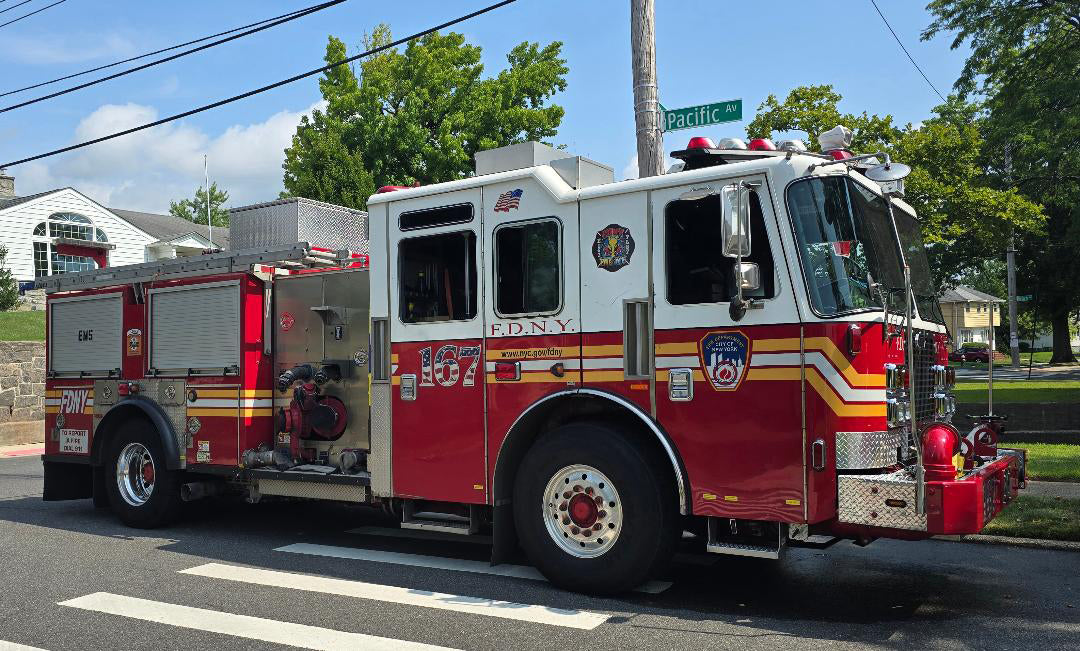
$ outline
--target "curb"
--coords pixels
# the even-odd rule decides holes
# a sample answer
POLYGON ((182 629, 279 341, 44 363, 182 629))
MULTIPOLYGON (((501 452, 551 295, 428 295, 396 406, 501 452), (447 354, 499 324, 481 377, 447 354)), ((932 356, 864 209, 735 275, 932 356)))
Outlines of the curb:
POLYGON ((934 540, 941 540, 951 542, 986 544, 996 544, 1030 548, 1080 552, 1080 542, 1025 538, 991 535, 976 534, 974 535, 944 535, 934 536, 934 540))

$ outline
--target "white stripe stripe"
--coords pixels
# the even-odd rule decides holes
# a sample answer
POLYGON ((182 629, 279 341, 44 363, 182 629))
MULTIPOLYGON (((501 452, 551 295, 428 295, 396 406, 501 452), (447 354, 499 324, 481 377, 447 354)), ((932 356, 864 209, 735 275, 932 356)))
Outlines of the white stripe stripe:
POLYGON ((696 368, 700 367, 700 359, 695 356, 683 356, 663 357, 657 356, 655 362, 656 368, 679 368, 681 367, 696 368))
POLYGON ((607 615, 571 610, 418 590, 400 587, 246 567, 211 563, 181 571, 181 573, 258 585, 285 588, 443 610, 502 618, 586 630, 594 629, 608 619, 607 615))
POLYGON ((624 369, 624 361, 622 357, 609 357, 607 358, 584 358, 582 361, 582 369, 624 369))
POLYGON ((46 398, 44 401, 45 406, 58 406, 62 403, 60 398, 46 398))
MULTIPOLYGON (((844 377, 821 352, 806 352, 806 363, 818 369, 837 393, 846 401, 863 402, 883 402, 886 397, 884 388, 876 389, 858 389, 850 387, 844 377)), ((787 366, 800 366, 800 353, 758 353, 751 356, 750 367, 787 366)))
POLYGON ((200 398, 193 402, 189 401, 186 405, 190 408, 237 408, 239 405, 239 401, 235 399, 216 399, 200 398))
MULTIPOLYGON (((525 360, 516 360, 510 359, 497 361, 504 362, 520 362, 520 368, 523 370, 548 370, 554 365, 561 362, 566 370, 577 370, 580 365, 580 360, 576 358, 570 359, 525 360)), ((494 372, 496 369, 496 361, 486 361, 485 368, 487 372, 494 372)))
POLYGON ((391 651, 446 648, 356 633, 344 632, 301 624, 277 621, 269 619, 221 612, 107 593, 100 592, 58 603, 59 605, 105 613, 195 630, 209 632, 303 648, 329 651, 363 649, 371 649, 391 651))
MULTIPOLYGON (((275 549, 276 551, 357 560, 407 565, 436 569, 477 573, 532 580, 546 581, 542 574, 532 567, 505 564, 493 566, 486 562, 418 555, 353 548, 303 543, 298 543, 275 549)), ((663 591, 670 587, 672 583, 664 581, 650 581, 634 589, 637 591, 655 594, 663 591)))
POLYGON ((0 640, 0 651, 46 651, 38 647, 34 647, 11 642, 0 640))

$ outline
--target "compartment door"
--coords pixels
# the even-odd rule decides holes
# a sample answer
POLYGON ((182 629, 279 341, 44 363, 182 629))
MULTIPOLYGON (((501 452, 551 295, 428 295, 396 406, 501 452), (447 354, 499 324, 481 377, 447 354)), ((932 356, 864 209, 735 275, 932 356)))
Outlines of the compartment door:
POLYGON ((111 372, 118 372, 121 365, 121 350, 124 344, 122 332, 122 294, 118 292, 80 297, 50 299, 49 304, 49 368, 56 374, 72 374, 107 375, 111 372))

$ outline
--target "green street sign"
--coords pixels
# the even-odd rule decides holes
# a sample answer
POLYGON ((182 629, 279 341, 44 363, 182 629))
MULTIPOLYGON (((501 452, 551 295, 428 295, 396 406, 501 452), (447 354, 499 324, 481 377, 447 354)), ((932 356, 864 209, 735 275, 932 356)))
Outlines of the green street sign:
POLYGON ((662 107, 661 120, 662 131, 669 132, 677 130, 738 121, 742 120, 743 112, 742 99, 669 110, 662 107))
POLYGON ((1015 298, 1019 302, 1024 302, 1031 301, 1033 297, 1032 295, 1020 295, 1015 298))

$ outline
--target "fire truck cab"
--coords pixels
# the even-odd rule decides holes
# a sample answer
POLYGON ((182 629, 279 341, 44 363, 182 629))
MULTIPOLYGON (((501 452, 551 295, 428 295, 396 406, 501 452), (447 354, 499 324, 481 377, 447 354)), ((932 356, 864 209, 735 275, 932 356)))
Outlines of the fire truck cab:
POLYGON ((763 144, 747 149, 695 139, 677 156, 683 169, 652 178, 614 182, 610 167, 532 142, 478 153, 476 176, 419 188, 385 188, 368 200, 369 260, 317 251, 302 243, 285 249, 213 254, 165 268, 99 270, 49 279, 46 499, 93 498, 136 527, 164 524, 181 501, 240 490, 252 501, 275 496, 382 505, 407 527, 470 534, 491 530, 496 563, 520 546, 543 573, 560 586, 595 593, 628 590, 664 565, 688 530, 699 551, 776 558, 789 546, 977 532, 1015 497, 1024 480, 1024 451, 998 448, 991 432, 963 438, 950 423, 955 410, 942 323, 915 213, 901 198, 903 166, 842 151, 821 155, 763 144))

